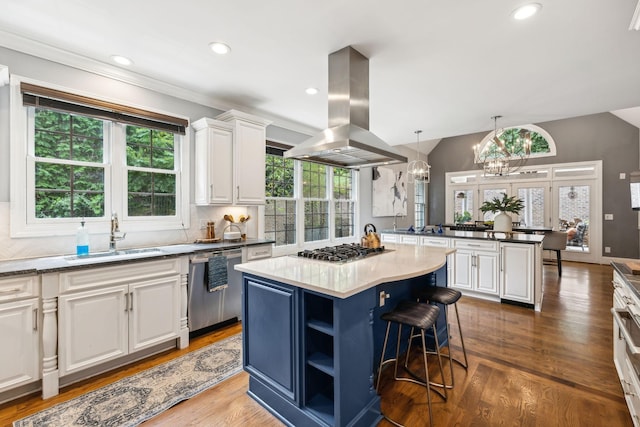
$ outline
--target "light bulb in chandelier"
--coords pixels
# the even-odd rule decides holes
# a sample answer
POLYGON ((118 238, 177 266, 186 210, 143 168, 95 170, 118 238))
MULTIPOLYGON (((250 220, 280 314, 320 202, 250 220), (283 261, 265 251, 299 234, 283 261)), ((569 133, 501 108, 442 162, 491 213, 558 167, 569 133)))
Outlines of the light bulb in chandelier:
POLYGON ((416 133, 417 142, 416 145, 416 159, 408 163, 407 167, 407 171, 408 179, 409 183, 414 182, 420 182, 429 183, 430 179, 430 166, 427 162, 420 159, 419 142, 419 134, 423 131, 417 130, 413 132, 416 133))

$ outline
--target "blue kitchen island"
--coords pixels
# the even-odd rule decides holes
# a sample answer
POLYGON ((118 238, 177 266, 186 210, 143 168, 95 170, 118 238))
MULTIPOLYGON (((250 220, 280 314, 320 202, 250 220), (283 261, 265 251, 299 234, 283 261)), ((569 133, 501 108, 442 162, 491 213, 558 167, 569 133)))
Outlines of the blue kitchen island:
MULTIPOLYGON (((381 351, 385 325, 379 320, 380 314, 393 308, 399 300, 410 298, 417 288, 429 285, 446 286, 446 258, 453 250, 436 248, 400 245, 391 247, 383 253, 349 262, 336 264, 323 261, 288 256, 257 261, 236 266, 243 274, 243 366, 250 376, 248 394, 286 424, 296 426, 375 426, 381 420, 380 399, 374 387, 374 377, 381 351)), ((445 343, 446 335, 444 321, 439 321, 438 334, 445 343)))

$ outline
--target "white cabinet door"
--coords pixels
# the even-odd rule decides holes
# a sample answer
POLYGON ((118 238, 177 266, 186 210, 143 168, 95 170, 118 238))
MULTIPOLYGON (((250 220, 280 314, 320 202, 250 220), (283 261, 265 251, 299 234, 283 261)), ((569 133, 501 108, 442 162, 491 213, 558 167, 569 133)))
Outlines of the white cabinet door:
POLYGON ((222 204, 232 204, 234 187, 233 180, 233 126, 228 123, 212 119, 204 118, 191 123, 195 130, 195 201, 197 205, 222 204))
POLYGON ((453 286, 459 288, 493 296, 499 295, 499 286, 498 263, 499 255, 497 243, 493 241, 489 241, 468 239, 452 239, 452 246, 457 249, 453 269, 453 286))
POLYGON ((266 135, 264 126, 254 124, 242 121, 238 121, 235 130, 235 166, 234 170, 235 178, 235 204, 250 204, 252 205, 265 203, 265 165, 266 135))
POLYGON ((180 328, 180 276, 162 278, 130 285, 129 294, 129 351, 133 352, 168 340, 178 336, 180 328))
POLYGON ((240 205, 261 205, 265 203, 265 184, 266 128, 271 122, 255 116, 231 109, 215 118, 233 125, 234 138, 233 163, 233 203, 240 205))
POLYGON ((475 267, 475 283, 474 290, 484 293, 497 295, 499 291, 498 258, 498 254, 493 252, 478 252, 474 253, 475 259, 474 263, 475 267))
POLYGON ((39 379, 39 339, 37 318, 38 314, 38 300, 35 298, 21 301, 0 304, 0 331, 2 331, 3 344, 0 349, 0 392, 39 379))
POLYGON ((534 303, 534 246, 525 244, 503 243, 501 246, 501 298, 504 299, 532 304, 534 303))
POLYGON ((452 285, 457 288, 472 290, 474 286, 474 282, 473 278, 475 271, 473 264, 474 258, 473 252, 460 249, 458 249, 454 256, 455 260, 453 270, 453 281, 452 285))
POLYGON ((81 370, 88 367, 114 359, 128 354, 128 285, 120 285, 101 289, 59 296, 59 340, 60 370, 62 375, 81 370))

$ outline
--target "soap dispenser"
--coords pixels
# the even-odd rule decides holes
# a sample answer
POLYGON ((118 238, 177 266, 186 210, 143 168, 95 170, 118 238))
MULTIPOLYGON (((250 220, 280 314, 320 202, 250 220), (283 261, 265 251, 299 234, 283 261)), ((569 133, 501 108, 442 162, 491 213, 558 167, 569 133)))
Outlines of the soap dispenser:
POLYGON ((87 256, 89 253, 89 235, 87 230, 85 227, 85 222, 83 219, 80 226, 77 231, 77 239, 76 252, 77 256, 87 256))

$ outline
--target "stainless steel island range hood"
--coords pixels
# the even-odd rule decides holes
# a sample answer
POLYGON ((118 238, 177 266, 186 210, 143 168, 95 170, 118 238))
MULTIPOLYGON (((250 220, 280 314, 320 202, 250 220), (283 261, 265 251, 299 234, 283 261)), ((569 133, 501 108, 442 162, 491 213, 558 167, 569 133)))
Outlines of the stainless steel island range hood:
POLYGON ((328 108, 328 129, 283 153, 285 158, 292 158, 347 168, 358 168, 362 166, 372 166, 395 163, 407 163, 407 158, 369 131, 369 60, 349 45, 340 50, 329 55, 329 68, 328 87, 329 91, 328 108))

